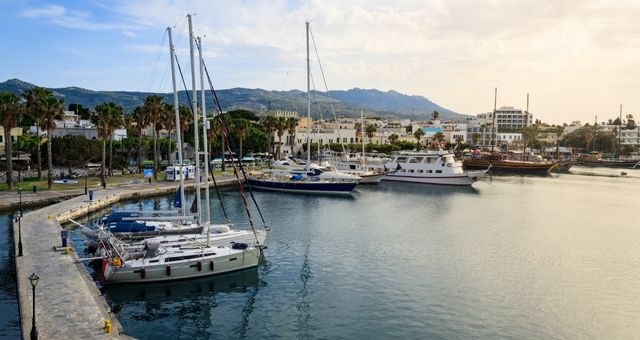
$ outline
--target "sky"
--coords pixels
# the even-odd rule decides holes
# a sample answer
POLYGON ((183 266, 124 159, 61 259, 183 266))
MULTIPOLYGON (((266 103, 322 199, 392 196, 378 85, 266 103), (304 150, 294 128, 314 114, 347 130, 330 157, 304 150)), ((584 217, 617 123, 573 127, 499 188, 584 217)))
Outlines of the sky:
POLYGON ((172 92, 167 27, 171 27, 176 54, 188 85, 191 81, 187 14, 193 14, 193 34, 201 37, 205 62, 215 90, 238 87, 271 90, 306 90, 306 46, 305 21, 310 23, 312 39, 311 46, 312 89, 321 90, 375 89, 422 96, 452 111, 472 115, 493 111, 495 88, 497 92, 496 105, 526 109, 529 94, 529 109, 534 118, 550 124, 603 121, 623 115, 640 115, 640 0, 325 0, 108 0, 52 1, 0 0, 0 38, 3 42, 0 81, 16 78, 44 87, 57 88, 73 86, 94 90, 115 90, 153 92, 172 92))

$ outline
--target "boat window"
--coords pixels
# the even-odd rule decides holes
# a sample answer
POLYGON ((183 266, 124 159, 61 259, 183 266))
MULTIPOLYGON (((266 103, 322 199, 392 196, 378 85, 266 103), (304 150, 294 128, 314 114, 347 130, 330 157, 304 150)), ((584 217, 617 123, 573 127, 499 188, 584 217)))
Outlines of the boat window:
POLYGON ((233 261, 237 260, 237 259, 235 256, 234 258, 230 258, 229 261, 233 261))
POLYGON ((396 162, 401 163, 406 162, 407 158, 408 157, 402 156, 400 158, 399 156, 396 160, 396 162))
POLYGON ((436 173, 442 173, 442 170, 436 170, 436 173))
POLYGON ((424 173, 424 170, 420 169, 417 171, 420 173, 424 173))
POLYGON ((410 173, 414 173, 414 169, 410 169, 409 171, 410 173))

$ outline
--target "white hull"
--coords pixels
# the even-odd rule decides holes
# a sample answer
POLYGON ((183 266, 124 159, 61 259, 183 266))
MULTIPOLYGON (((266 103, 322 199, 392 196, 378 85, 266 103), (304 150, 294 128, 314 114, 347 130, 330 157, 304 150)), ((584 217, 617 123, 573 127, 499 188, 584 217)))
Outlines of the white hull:
MULTIPOLYGON (((250 230, 236 230, 227 228, 226 231, 220 232, 211 231, 209 235, 209 244, 218 247, 230 247, 235 243, 243 243, 247 244, 251 247, 257 247, 265 245, 267 233, 265 230, 257 230, 254 232, 250 230)), ((175 235, 159 236, 147 238, 142 242, 138 242, 124 246, 126 250, 131 250, 140 249, 144 246, 144 242, 157 243, 166 248, 187 244, 204 244, 207 240, 207 234, 186 234, 182 235, 175 235)))
POLYGON ((156 282, 188 279, 221 274, 258 266, 260 252, 258 248, 251 247, 244 250, 236 250, 226 247, 209 247, 202 249, 200 255, 193 255, 193 252, 185 252, 184 256, 189 258, 180 260, 181 252, 171 252, 171 255, 166 256, 145 258, 126 261, 122 266, 114 266, 113 262, 106 265, 104 272, 105 283, 131 283, 156 282), (216 256, 207 256, 205 254, 215 252, 216 256))
POLYGON ((393 181, 426 184, 448 185, 461 186, 467 186, 471 185, 487 172, 487 170, 471 171, 463 171, 461 160, 456 160, 453 155, 445 152, 437 151, 429 151, 427 152, 402 154, 395 156, 393 160, 385 164, 385 168, 397 170, 392 173, 386 174, 382 179, 386 181, 393 181))

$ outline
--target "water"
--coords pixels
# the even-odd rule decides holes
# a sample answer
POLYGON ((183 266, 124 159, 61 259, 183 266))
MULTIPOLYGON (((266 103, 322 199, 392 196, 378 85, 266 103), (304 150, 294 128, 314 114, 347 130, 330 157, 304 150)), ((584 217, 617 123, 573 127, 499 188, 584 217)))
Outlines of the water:
MULTIPOLYGON (((242 338, 360 339, 365 338, 441 339, 613 339, 635 339, 640 332, 640 231, 634 218, 640 175, 633 171, 622 178, 617 171, 598 176, 556 175, 549 177, 490 177, 468 189, 383 182, 379 187, 359 187, 352 198, 308 196, 261 192, 254 193, 267 220, 273 228, 267 239, 265 258, 257 269, 195 281, 107 288, 105 295, 127 334, 143 339, 242 338)), ((238 193, 226 191, 223 200, 234 221, 244 217, 238 193)), ((128 203, 127 208, 166 209, 171 197, 128 203)), ((213 211, 219 213, 219 202, 212 202, 213 211)), ((81 242, 77 234, 72 242, 81 242)))

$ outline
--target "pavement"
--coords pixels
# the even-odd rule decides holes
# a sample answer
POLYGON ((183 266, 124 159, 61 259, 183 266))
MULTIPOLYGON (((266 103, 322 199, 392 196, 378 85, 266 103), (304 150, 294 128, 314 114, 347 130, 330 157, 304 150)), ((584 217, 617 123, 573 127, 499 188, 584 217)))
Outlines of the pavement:
MULTIPOLYGON (((22 203, 24 213, 22 218, 13 220, 13 230, 19 305, 23 339, 28 338, 34 324, 41 339, 128 339, 115 316, 110 310, 106 301, 73 250, 68 253, 61 246, 61 224, 66 221, 109 206, 119 201, 136 198, 172 194, 179 186, 179 182, 145 182, 136 180, 93 191, 92 201, 84 193, 84 189, 22 193, 22 198, 17 192, 0 194, 0 204, 4 209, 17 210, 22 203), (34 293, 28 278, 32 272, 40 277, 34 293), (109 332, 106 328, 107 323, 112 326, 109 332), (37 205, 42 207, 25 209, 37 205)), ((236 179, 231 176, 216 179, 219 186, 233 185, 236 179)), ((185 185, 185 189, 192 189, 196 185, 192 182, 185 185)))

